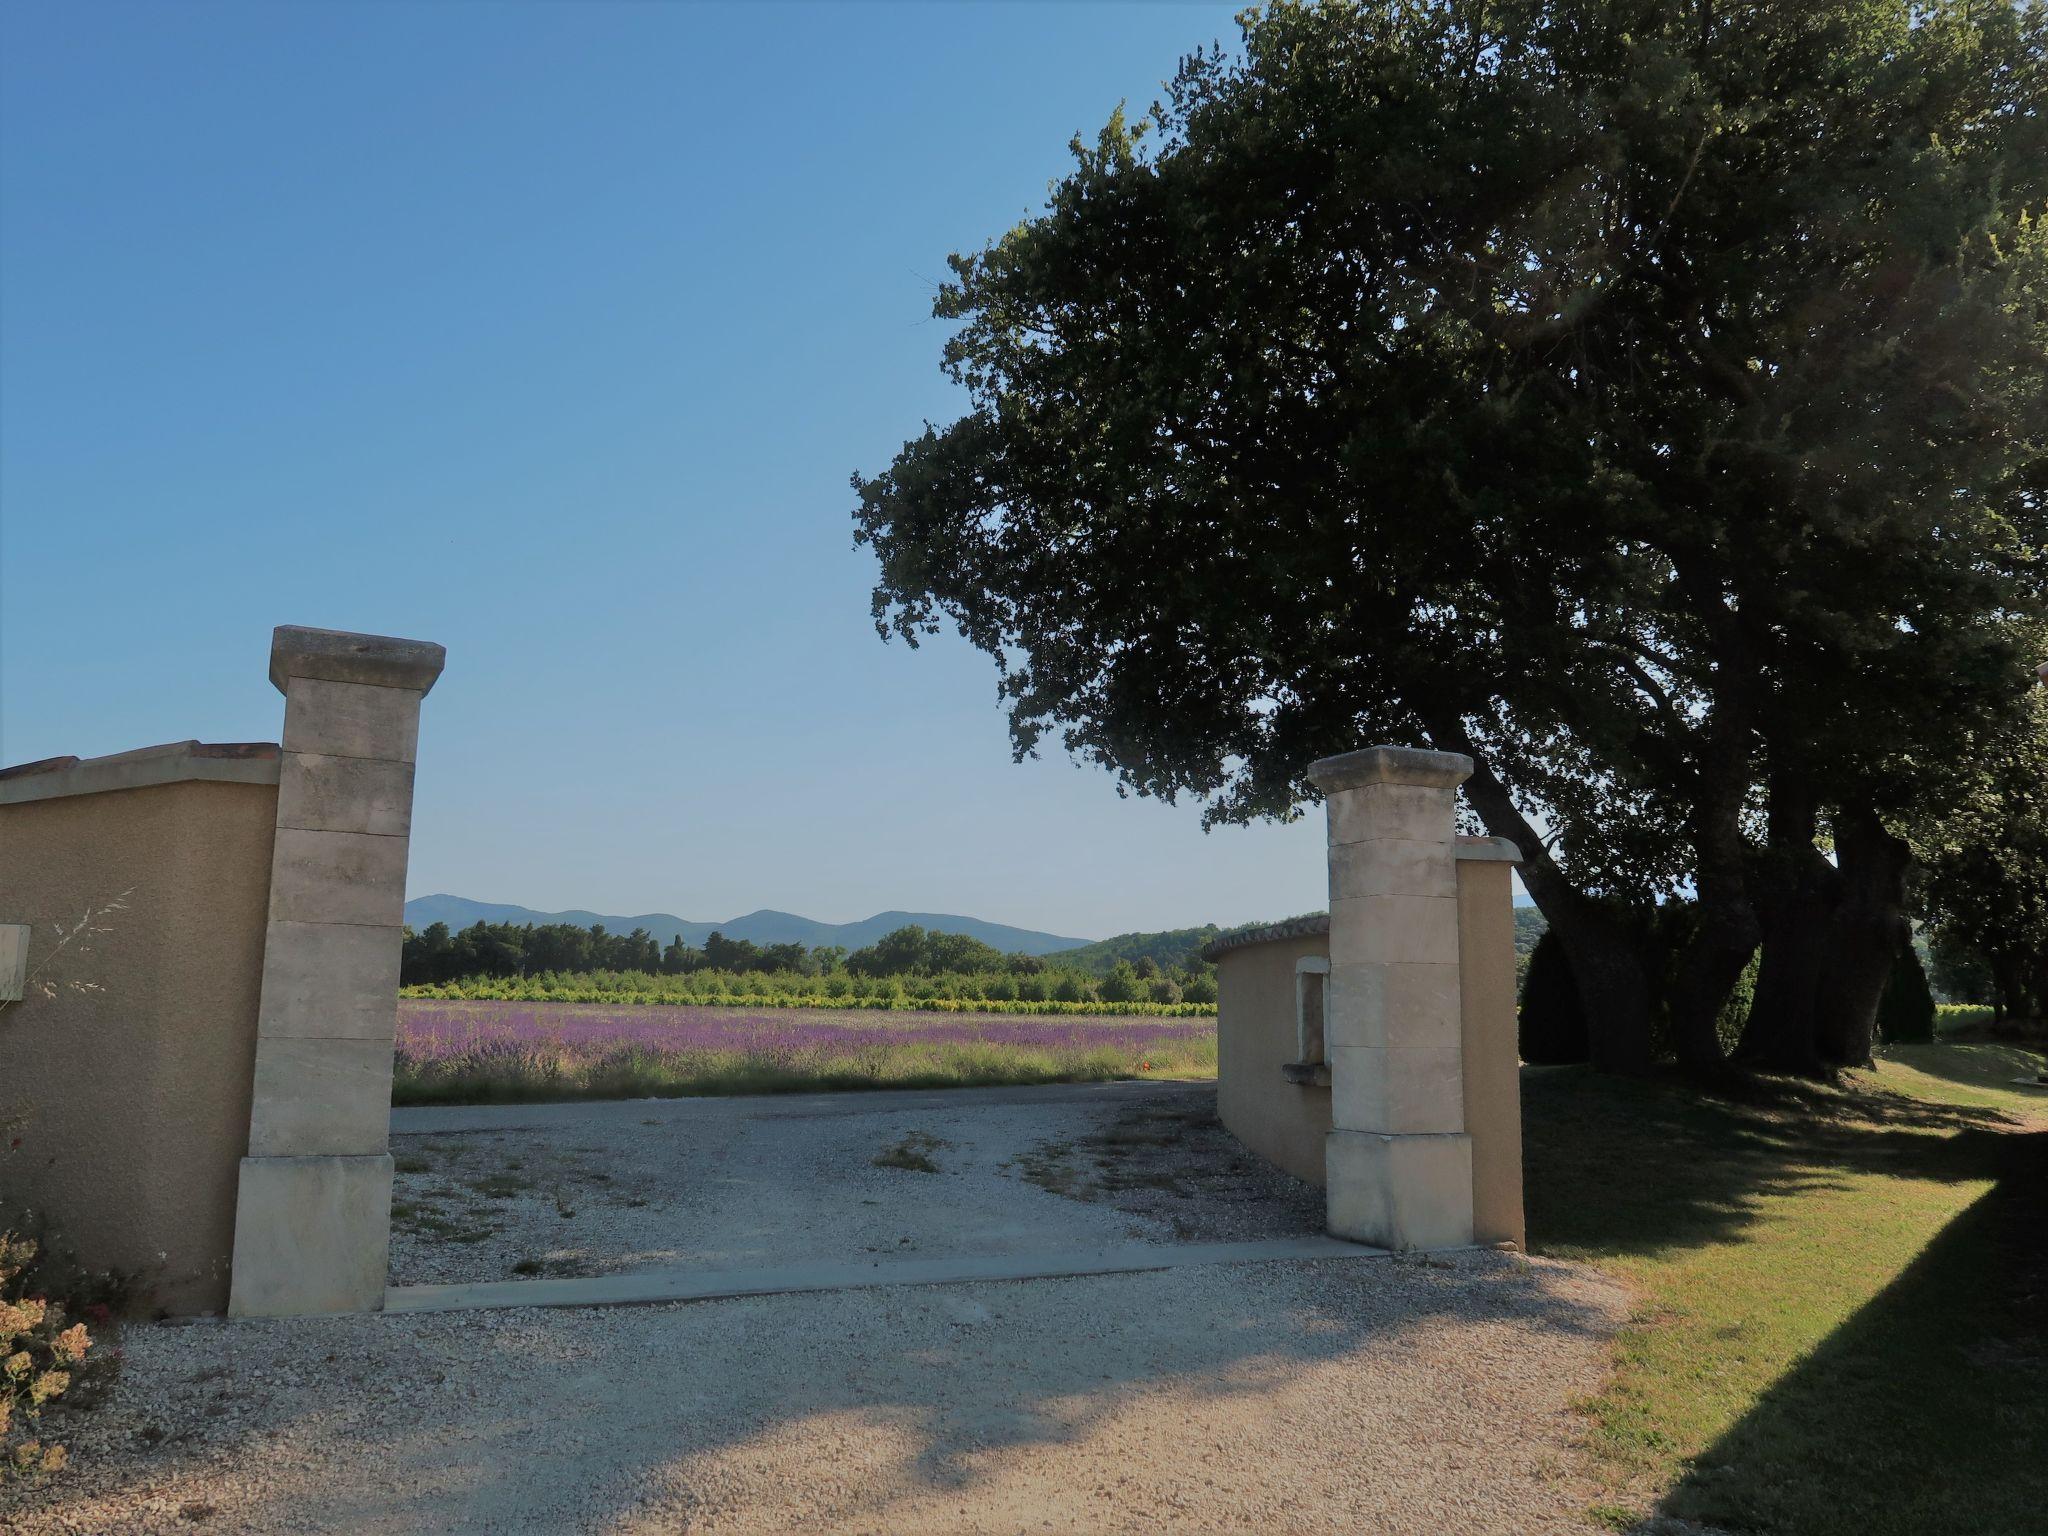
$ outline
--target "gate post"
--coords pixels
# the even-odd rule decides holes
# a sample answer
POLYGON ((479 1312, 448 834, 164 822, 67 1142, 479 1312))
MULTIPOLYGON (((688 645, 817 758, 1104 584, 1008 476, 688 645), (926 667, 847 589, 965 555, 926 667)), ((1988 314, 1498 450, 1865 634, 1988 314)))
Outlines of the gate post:
POLYGON ((1326 1137, 1327 1225, 1333 1235, 1396 1250, 1458 1246, 1473 1242, 1473 1162, 1464 1113, 1455 796, 1474 763, 1462 755, 1383 745, 1318 761, 1307 772, 1327 801, 1330 914, 1326 1039, 1331 1075, 1333 1128, 1326 1137))
POLYGON ((286 701, 247 1157, 241 1162, 231 1276, 230 1315, 269 1316, 381 1310, 387 1278, 392 1161, 388 1152, 392 1054, 420 702, 444 667, 444 647, 424 642, 284 626, 275 630, 269 676, 286 701))

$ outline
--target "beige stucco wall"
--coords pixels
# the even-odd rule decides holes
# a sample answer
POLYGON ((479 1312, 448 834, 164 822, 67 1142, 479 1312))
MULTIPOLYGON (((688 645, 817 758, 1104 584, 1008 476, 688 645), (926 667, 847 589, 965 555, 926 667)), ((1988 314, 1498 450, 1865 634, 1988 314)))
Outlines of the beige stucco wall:
POLYGON ((1218 956, 1218 1111, 1225 1126, 1250 1149, 1293 1175, 1320 1186, 1325 1181, 1325 1138, 1332 1125, 1331 1089, 1287 1082, 1281 1068, 1297 1055, 1295 962, 1306 957, 1328 958, 1326 934, 1248 945, 1218 956))
POLYGON ((1525 1247, 1521 1120, 1511 870, 1509 863, 1460 859, 1458 866, 1463 1099, 1472 1156, 1474 1240, 1482 1244, 1509 1241, 1525 1247))
POLYGON ((0 1113, 22 1112, 21 1147, 0 1160, 0 1202, 46 1212, 54 1234, 88 1265, 133 1274, 143 1299, 168 1313, 219 1311, 227 1301, 239 1161, 248 1149, 252 1073, 277 800, 275 783, 188 781, 0 804, 0 921, 31 924, 29 967, 40 966, 56 941, 55 927, 120 897, 125 905, 98 924, 108 931, 75 942, 42 973, 58 989, 0 1009, 0 1113))
MULTIPOLYGON (((1521 1121, 1510 862, 1461 856, 1456 865, 1464 1125, 1471 1141, 1474 1237, 1480 1243, 1525 1243, 1521 1121)), ((1332 1126, 1330 1089, 1297 1086, 1283 1078, 1281 1068, 1296 1057, 1295 974, 1298 959, 1329 956, 1326 933, 1244 944, 1218 954, 1219 1114, 1225 1126, 1246 1146, 1294 1175, 1319 1186, 1326 1183, 1325 1136, 1332 1126)))

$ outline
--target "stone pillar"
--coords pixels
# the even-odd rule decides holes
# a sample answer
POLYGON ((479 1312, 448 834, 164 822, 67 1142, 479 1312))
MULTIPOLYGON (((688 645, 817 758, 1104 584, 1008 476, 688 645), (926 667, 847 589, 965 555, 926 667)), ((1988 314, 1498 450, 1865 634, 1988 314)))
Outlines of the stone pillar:
POLYGON ((273 1316, 381 1310, 387 1276, 392 1161, 388 1152, 391 1077, 415 755, 421 701, 443 668, 445 649, 432 643, 285 626, 275 630, 269 676, 286 700, 248 1149, 240 1171, 229 1310, 232 1316, 273 1316))
POLYGON ((1308 773, 1327 801, 1330 912, 1327 1038, 1332 1090, 1332 1128, 1326 1140, 1328 1230, 1338 1236, 1396 1250, 1457 1246, 1473 1241, 1472 1151, 1464 1120, 1458 894, 1455 830, 1455 789, 1473 770, 1463 755, 1382 746, 1321 760, 1308 773))

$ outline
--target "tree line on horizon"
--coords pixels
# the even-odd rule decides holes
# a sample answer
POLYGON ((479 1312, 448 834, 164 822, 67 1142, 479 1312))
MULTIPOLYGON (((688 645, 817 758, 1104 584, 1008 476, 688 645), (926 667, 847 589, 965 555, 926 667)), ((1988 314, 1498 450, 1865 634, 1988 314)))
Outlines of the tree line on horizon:
MULTIPOLYGON (((904 925, 860 949, 783 943, 763 945, 713 932, 702 947, 687 946, 678 935, 665 946, 644 927, 616 935, 599 925, 478 923, 456 932, 442 921, 404 933, 399 984, 408 987, 492 978, 625 972, 672 976, 765 974, 788 978, 957 978, 974 983, 953 990, 972 997, 1067 1002, 1211 1003, 1216 999, 1213 970, 1194 953, 1200 944, 1189 942, 1164 966, 1152 953, 1123 954, 1114 939, 1086 950, 1109 949, 1098 975, 1083 961, 1002 951, 970 936, 904 925)), ((1182 930, 1205 941, 1221 929, 1182 930)), ((1181 939, 1178 935, 1132 935, 1137 939, 1181 939)))

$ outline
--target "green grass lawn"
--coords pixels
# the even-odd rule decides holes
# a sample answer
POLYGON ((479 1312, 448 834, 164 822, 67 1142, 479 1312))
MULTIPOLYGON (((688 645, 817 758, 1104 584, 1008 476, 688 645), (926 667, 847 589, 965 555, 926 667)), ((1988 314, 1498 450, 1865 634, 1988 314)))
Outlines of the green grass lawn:
POLYGON ((2048 1529, 2048 1095, 2011 1086, 2011 1077, 2041 1067, 2041 1057, 2002 1044, 1895 1047, 1878 1069, 1837 1088, 1776 1081, 1705 1090, 1675 1079, 1615 1080, 1572 1067, 1524 1072, 1531 1249, 1598 1265, 1636 1288, 1638 1311, 1617 1342, 1615 1371, 1605 1391, 1587 1404, 1589 1444, 1612 1490, 1599 1514, 1623 1528, 1654 1512, 1733 1531, 1784 1533, 2038 1533, 2048 1529))

